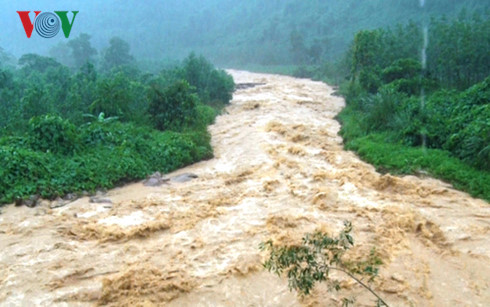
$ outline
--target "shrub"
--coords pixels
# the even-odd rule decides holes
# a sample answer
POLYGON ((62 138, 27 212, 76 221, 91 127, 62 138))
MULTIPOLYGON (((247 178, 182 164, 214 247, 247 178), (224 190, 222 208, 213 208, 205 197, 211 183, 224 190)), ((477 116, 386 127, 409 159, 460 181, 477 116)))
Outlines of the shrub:
POLYGON ((31 140, 31 147, 35 150, 64 154, 69 154, 74 152, 77 147, 76 129, 74 125, 58 116, 54 115, 46 115, 32 118, 29 122, 29 133, 31 140))
POLYGON ((199 98, 205 103, 211 103, 216 104, 217 101, 222 104, 227 104, 232 98, 232 94, 234 90, 234 83, 233 78, 224 71, 215 69, 210 62, 206 60, 203 56, 198 57, 192 53, 184 60, 182 74, 184 79, 188 81, 190 85, 196 88, 199 98))
POLYGON ((380 92, 374 95, 365 96, 362 100, 363 108, 366 112, 365 122, 367 126, 368 131, 380 130, 384 130, 393 125, 393 123, 395 116, 400 109, 405 96, 395 90, 391 87, 382 87, 380 92))
MULTIPOLYGON (((388 306, 384 300, 365 283, 359 279, 362 276, 368 276, 370 282, 378 275, 378 268, 382 263, 373 249, 367 259, 356 261, 347 261, 343 259, 345 252, 351 248, 354 244, 353 238, 350 234, 352 227, 351 222, 344 222, 344 228, 337 237, 330 237, 327 233, 318 232, 311 234, 307 234, 303 239, 303 244, 290 246, 277 246, 270 241, 260 244, 261 250, 266 250, 270 253, 269 258, 264 264, 265 268, 274 273, 281 275, 284 271, 287 274, 290 288, 298 291, 303 295, 308 295, 317 282, 326 282, 329 289, 334 289, 337 291, 341 290, 340 282, 330 276, 330 271, 338 271, 344 273, 373 294, 378 300, 377 306, 388 306)), ((344 305, 352 301, 344 299, 344 305)))
POLYGON ((7 203, 19 198, 26 198, 33 194, 37 194, 45 198, 54 198, 70 193, 75 193, 85 191, 93 191, 98 188, 110 188, 118 184, 140 179, 155 171, 166 173, 200 160, 212 157, 212 149, 210 145, 210 136, 204 129, 183 133, 168 131, 162 132, 146 127, 136 126, 132 124, 116 122, 96 122, 79 128, 79 147, 84 148, 75 155, 61 155, 48 151, 41 152, 17 147, 22 145, 24 141, 20 138, 1 138, 0 144, 0 203, 7 203))
POLYGON ((411 79, 418 78, 422 71, 422 67, 420 62, 416 60, 409 58, 402 58, 404 59, 399 59, 393 62, 389 67, 385 68, 382 72, 382 78, 385 83, 390 83, 396 80, 401 79, 411 79))
POLYGON ((90 105, 89 109, 92 114, 98 114, 103 113, 108 116, 117 116, 123 120, 130 116, 130 104, 137 97, 134 97, 129 89, 129 85, 130 81, 126 75, 119 73, 110 79, 102 79, 97 82, 96 89, 96 100, 90 105))
POLYGON ((0 175, 0 203, 9 202, 21 197, 35 194, 39 192, 38 187, 32 183, 36 182, 41 185, 46 183, 45 177, 49 174, 48 167, 52 162, 50 155, 10 146, 0 146, 0 175))
POLYGON ((156 128, 160 130, 166 130, 168 129, 177 130, 181 129, 185 126, 191 125, 195 121, 196 115, 196 106, 198 102, 198 97, 192 93, 188 82, 183 80, 176 82, 162 91, 155 85, 151 88, 149 93, 150 97, 149 113, 156 128))

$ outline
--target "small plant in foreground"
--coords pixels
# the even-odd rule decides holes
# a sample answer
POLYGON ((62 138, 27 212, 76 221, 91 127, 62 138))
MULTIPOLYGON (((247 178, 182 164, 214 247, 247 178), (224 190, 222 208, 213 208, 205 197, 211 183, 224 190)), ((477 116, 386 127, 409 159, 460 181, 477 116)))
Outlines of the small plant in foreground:
MULTIPOLYGON (((264 267, 270 271, 280 275, 285 271, 288 277, 290 289, 295 289, 302 295, 308 295, 316 282, 326 282, 329 289, 339 291, 341 288, 339 281, 331 278, 329 274, 332 271, 338 271, 344 273, 370 292, 377 298, 377 306, 389 306, 373 289, 361 280, 362 276, 367 276, 370 282, 377 276, 378 270, 378 266, 383 262, 376 256, 375 249, 371 250, 369 257, 365 260, 357 261, 345 261, 342 258, 346 251, 352 247, 354 243, 351 235, 352 227, 351 223, 346 221, 344 224, 344 228, 337 237, 330 237, 327 233, 318 232, 311 234, 305 234, 302 245, 286 246, 277 246, 270 240, 260 245, 260 249, 270 251, 270 258, 264 263, 264 267)), ((347 306, 354 301, 345 298, 342 305, 347 306)))

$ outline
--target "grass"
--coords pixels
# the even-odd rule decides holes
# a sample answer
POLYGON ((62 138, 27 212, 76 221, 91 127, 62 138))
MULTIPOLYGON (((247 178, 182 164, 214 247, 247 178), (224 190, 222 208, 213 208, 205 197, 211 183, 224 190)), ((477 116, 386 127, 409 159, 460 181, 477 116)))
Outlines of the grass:
POLYGON ((345 145, 346 149, 352 150, 358 153, 361 158, 367 162, 375 166, 380 172, 390 172, 396 174, 416 174, 423 170, 434 177, 445 181, 451 184, 457 189, 464 191, 475 197, 481 198, 490 202, 490 173, 475 168, 450 155, 447 151, 435 149, 427 149, 419 147, 411 147, 391 142, 388 134, 377 133, 373 133, 366 135, 362 135, 357 114, 348 107, 347 107, 339 114, 338 118, 342 124, 341 134, 344 138, 345 145))

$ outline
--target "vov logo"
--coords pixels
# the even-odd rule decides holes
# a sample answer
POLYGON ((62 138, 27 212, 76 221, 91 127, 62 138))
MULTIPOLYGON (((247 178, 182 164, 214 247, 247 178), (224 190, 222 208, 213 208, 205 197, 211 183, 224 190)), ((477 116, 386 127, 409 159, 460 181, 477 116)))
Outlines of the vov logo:
POLYGON ((35 29, 39 36, 46 38, 51 38, 57 35, 61 28, 66 38, 68 39, 75 20, 75 18, 79 11, 72 11, 73 15, 71 22, 69 21, 68 16, 68 11, 60 11, 48 12, 34 11, 35 15, 33 23, 29 16, 30 11, 16 11, 19 15, 25 31, 27 38, 30 38, 34 29, 35 29))

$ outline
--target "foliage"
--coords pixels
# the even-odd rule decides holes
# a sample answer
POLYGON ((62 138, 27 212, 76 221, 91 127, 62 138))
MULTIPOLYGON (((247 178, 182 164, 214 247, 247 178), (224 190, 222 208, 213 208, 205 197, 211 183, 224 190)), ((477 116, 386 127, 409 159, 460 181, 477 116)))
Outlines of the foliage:
POLYGON ((41 73, 45 72, 49 68, 55 68, 61 66, 58 62, 51 58, 42 56, 35 54, 25 54, 19 59, 18 64, 22 67, 24 71, 28 72, 36 71, 41 73))
POLYGON ((150 92, 150 103, 148 112, 156 128, 160 130, 165 130, 169 129, 176 130, 182 129, 185 126, 191 125, 196 117, 196 106, 198 102, 197 96, 193 94, 190 89, 190 85, 185 81, 181 80, 171 85, 163 90, 158 89, 156 85, 152 86, 152 90, 150 92))
MULTIPOLYGON (((59 137, 57 144, 48 139, 49 144, 38 141, 30 148, 25 138, 3 137, 0 142, 0 203, 6 203, 35 194, 51 199, 70 193, 80 193, 84 191, 93 191, 98 188, 109 188, 121 183, 141 179, 155 171, 168 172, 202 159, 211 158, 212 150, 209 144, 210 139, 206 131, 194 131, 186 133, 170 132, 160 132, 147 128, 116 122, 100 122, 96 121, 75 130, 79 136, 77 145, 79 149, 76 155, 63 154, 61 150, 68 145, 59 137), (52 146, 47 150, 37 151, 38 146, 52 146), (56 145, 62 143, 65 147, 60 147, 56 145)), ((58 118, 50 119, 60 125, 58 118)))
POLYGON ((433 19, 429 28, 430 43, 427 52, 428 71, 430 75, 445 87, 451 87, 461 89, 465 89, 474 84, 481 81, 489 75, 490 67, 490 55, 489 51, 490 39, 488 34, 490 30, 490 20, 488 11, 484 12, 483 17, 479 12, 469 16, 466 11, 462 11, 457 19, 450 21, 444 18, 437 19, 433 19))
POLYGON ((33 117, 29 122, 29 135, 31 139, 31 146, 34 150, 46 152, 50 152, 64 154, 69 154, 74 152, 77 141, 76 138, 76 130, 74 125, 58 116, 48 115, 37 117, 33 117))
POLYGON ((128 65, 132 63, 134 59, 130 54, 130 48, 129 44, 125 41, 118 37, 113 37, 110 41, 110 45, 104 53, 103 58, 103 69, 109 71, 114 68, 119 66, 128 65))
POLYGON ((344 253, 354 245, 354 241, 350 233, 352 230, 352 226, 350 222, 344 222, 344 228, 337 237, 330 237, 327 233, 318 232, 311 234, 307 234, 303 239, 303 244, 290 246, 278 246, 269 241, 261 244, 260 248, 270 253, 269 259, 264 263, 264 267, 270 271, 280 275, 284 272, 287 274, 290 288, 298 291, 303 295, 308 295, 311 291, 317 282, 326 282, 329 289, 338 291, 341 289, 340 282, 329 275, 333 271, 338 271, 347 275, 369 291, 378 298, 378 306, 388 306, 377 293, 359 279, 362 276, 368 276, 370 282, 378 275, 378 266, 383 263, 376 255, 375 250, 372 250, 369 256, 366 260, 356 261, 343 260, 344 253))
POLYGON ((348 139, 355 133, 359 138, 374 133, 381 133, 386 136, 384 141, 411 146, 424 146, 428 148, 445 150, 471 166, 488 171, 490 163, 490 123, 488 119, 490 111, 489 60, 479 61, 488 57, 488 33, 490 26, 488 19, 483 19, 476 15, 469 17, 463 12, 457 19, 450 21, 445 18, 432 19, 428 27, 429 44, 427 50, 427 60, 424 64, 417 56, 422 49, 423 35, 422 26, 411 23, 404 27, 361 31, 356 35, 349 55, 351 68, 349 84, 342 87, 349 109, 342 111, 349 116, 356 113, 360 121, 357 126, 343 129, 344 136, 348 139))
POLYGON ((202 56, 198 57, 192 53, 183 61, 182 77, 189 82, 189 84, 197 89, 197 93, 202 101, 206 103, 219 102, 226 105, 232 98, 232 94, 234 90, 234 83, 232 78, 225 72, 221 70, 216 70, 209 61, 208 61, 202 56))
POLYGON ((94 114, 98 114, 102 112, 109 116, 117 116, 122 119, 126 116, 130 116, 130 102, 137 98, 134 97, 128 87, 129 82, 128 77, 120 73, 111 78, 105 78, 98 81, 96 85, 95 92, 97 97, 89 107, 89 110, 94 114))
MULTIPOLYGON (((195 70, 200 73, 203 68, 208 72, 205 82, 198 82, 194 88, 185 79, 186 68, 182 65, 164 71, 158 75, 140 72, 136 66, 127 65, 112 58, 114 66, 109 72, 97 70, 90 58, 79 59, 77 70, 71 70, 53 59, 29 53, 20 59, 20 69, 0 68, 0 177, 0 204, 35 195, 51 198, 74 192, 92 191, 98 188, 108 188, 123 182, 140 179, 155 171, 166 172, 212 156, 207 125, 212 123, 219 110, 200 103, 197 93, 201 92, 215 99, 223 99, 218 105, 228 103, 234 86, 233 79, 223 71, 216 70, 206 59, 201 59, 195 70)), ((82 35, 67 46, 83 53, 84 49, 89 48, 88 37, 82 35)), ((121 50, 113 40, 114 51, 121 50)))
POLYGON ((411 147, 396 141, 396 136, 391 133, 365 133, 361 127, 362 121, 362 114, 348 106, 340 113, 339 118, 342 124, 341 134, 347 149, 356 151, 362 159, 372 164, 381 172, 391 172, 397 174, 417 174, 424 173, 446 181, 450 183, 456 188, 467 192, 473 196, 477 197, 490 201, 490 174, 486 171, 472 167, 457 158, 452 157, 448 151, 437 149, 430 149, 418 147, 411 147))
POLYGON ((15 59, 12 55, 7 52, 1 47, 0 48, 0 68, 11 68, 15 66, 15 59))
POLYGON ((67 45, 71 50, 72 57, 77 68, 81 67, 87 63, 93 63, 93 57, 97 54, 97 50, 91 46, 90 40, 91 36, 85 33, 81 33, 78 37, 69 41, 67 45))
MULTIPOLYGON (((429 129, 432 128, 433 133, 444 131, 446 134, 443 135, 444 142, 442 148, 449 150, 462 160, 486 170, 490 170, 490 154, 489 150, 490 140, 490 77, 456 96, 451 100, 447 98, 443 105, 451 105, 444 110, 450 114, 451 123, 448 120, 440 121, 447 124, 444 130, 440 129, 436 130, 429 125, 429 129)), ((441 106, 436 103, 441 101, 436 99, 430 99, 428 106, 433 108, 442 113, 441 106)))

